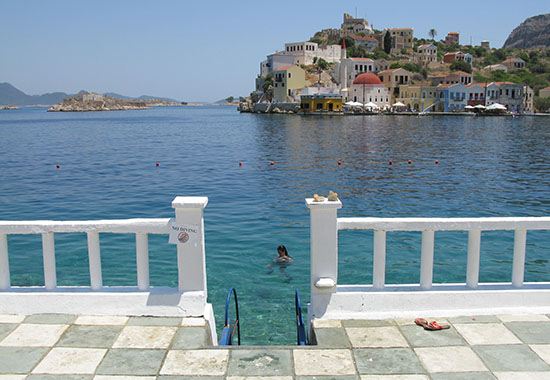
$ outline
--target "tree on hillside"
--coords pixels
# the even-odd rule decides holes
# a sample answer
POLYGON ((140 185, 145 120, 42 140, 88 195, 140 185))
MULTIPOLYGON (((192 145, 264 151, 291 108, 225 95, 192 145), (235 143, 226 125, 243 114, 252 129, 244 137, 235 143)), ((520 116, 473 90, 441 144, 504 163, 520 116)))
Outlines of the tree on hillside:
POLYGON ((429 34, 434 42, 435 42, 435 36, 437 35, 437 31, 436 30, 432 28, 432 29, 429 30, 429 34))
POLYGON ((473 72, 472 71, 472 68, 470 64, 464 61, 453 61, 451 64, 450 69, 453 71, 463 71, 469 73, 473 72))
POLYGON ((391 34, 390 33, 388 29, 384 37, 384 50, 386 54, 390 54, 391 50, 392 42, 391 34))
POLYGON ((225 100, 227 103, 232 103, 234 101, 234 97, 232 96, 227 97, 225 100))

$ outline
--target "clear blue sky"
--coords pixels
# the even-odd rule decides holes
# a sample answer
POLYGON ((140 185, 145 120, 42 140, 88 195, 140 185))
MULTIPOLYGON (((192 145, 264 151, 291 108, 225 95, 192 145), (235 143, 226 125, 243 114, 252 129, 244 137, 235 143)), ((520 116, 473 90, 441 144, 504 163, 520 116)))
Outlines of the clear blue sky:
POLYGON ((528 17, 550 12, 550 2, 546 0, 513 1, 503 0, 443 2, 380 1, 285 1, 182 1, 76 1, 54 0, 50 1, 0 0, 0 82, 9 82, 26 93, 33 95, 56 91, 75 93, 82 89, 97 92, 115 92, 130 96, 148 95, 161 96, 190 101, 215 101, 228 96, 248 95, 253 88, 259 65, 266 55, 283 48, 285 43, 307 40, 320 29, 340 26, 344 12, 363 17, 377 29, 388 27, 414 27, 415 37, 427 37, 430 28, 435 28, 440 40, 450 31, 460 31, 461 43, 470 43, 470 36, 475 46, 485 39, 490 41, 492 47, 501 47, 509 33, 528 17))

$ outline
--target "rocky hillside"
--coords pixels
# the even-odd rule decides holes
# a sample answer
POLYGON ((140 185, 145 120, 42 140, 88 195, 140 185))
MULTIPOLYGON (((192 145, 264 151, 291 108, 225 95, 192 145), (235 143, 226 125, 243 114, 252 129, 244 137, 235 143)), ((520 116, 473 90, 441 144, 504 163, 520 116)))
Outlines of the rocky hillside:
POLYGON ((527 18, 524 22, 514 29, 505 42, 502 48, 519 48, 523 49, 538 48, 550 48, 550 13, 527 18))
POLYGON ((68 112, 91 111, 103 111, 126 110, 148 109, 147 102, 142 100, 127 100, 109 97, 104 95, 94 93, 82 92, 50 107, 47 112, 68 112))

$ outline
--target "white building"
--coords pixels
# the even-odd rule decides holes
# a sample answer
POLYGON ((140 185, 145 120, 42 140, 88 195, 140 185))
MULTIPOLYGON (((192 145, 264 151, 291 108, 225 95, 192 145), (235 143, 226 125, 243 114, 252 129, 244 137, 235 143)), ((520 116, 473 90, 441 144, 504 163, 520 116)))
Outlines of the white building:
POLYGON ((340 45, 330 45, 320 48, 317 43, 305 41, 307 42, 287 43, 285 45, 285 52, 293 56, 294 56, 294 65, 310 65, 314 63, 314 57, 321 58, 332 64, 339 61, 341 57, 341 49, 340 45))
POLYGON ((426 65, 430 63, 431 62, 437 62, 437 47, 433 44, 426 44, 419 46, 417 50, 417 54, 418 62, 421 64, 426 65))
POLYGON ((338 79, 340 84, 342 88, 346 88, 350 87, 355 79, 359 74, 366 73, 376 73, 376 63, 374 60, 367 58, 346 58, 341 60, 335 71, 338 73, 338 79))
POLYGON ((350 101, 359 102, 365 104, 371 102, 377 105, 381 109, 389 108, 390 106, 391 94, 389 89, 385 87, 379 78, 374 73, 363 73, 356 77, 348 92, 345 102, 350 101))

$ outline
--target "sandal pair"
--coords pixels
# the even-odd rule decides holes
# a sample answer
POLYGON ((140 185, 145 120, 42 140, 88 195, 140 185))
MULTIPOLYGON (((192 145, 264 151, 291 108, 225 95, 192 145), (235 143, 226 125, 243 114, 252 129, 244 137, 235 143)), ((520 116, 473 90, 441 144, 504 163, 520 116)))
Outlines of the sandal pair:
POLYGON ((449 329, 451 325, 440 325, 435 321, 429 322, 426 320, 422 318, 417 318, 414 323, 420 326, 421 326, 426 330, 434 331, 435 330, 440 330, 449 329))

